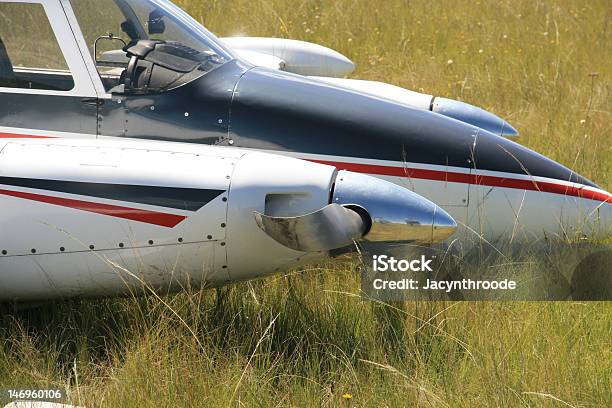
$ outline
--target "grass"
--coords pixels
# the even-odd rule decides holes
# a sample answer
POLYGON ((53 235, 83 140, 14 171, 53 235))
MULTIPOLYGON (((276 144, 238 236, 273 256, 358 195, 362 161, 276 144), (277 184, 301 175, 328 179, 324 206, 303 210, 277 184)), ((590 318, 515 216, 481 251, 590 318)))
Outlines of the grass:
POLYGON ((609 407, 611 386, 609 357, 611 304, 605 303, 406 302, 390 305, 364 301, 355 296, 360 283, 351 263, 330 268, 320 268, 219 290, 184 293, 165 299, 189 326, 189 330, 170 310, 152 297, 63 302, 39 309, 3 315, 0 326, 4 346, 0 351, 0 387, 32 385, 70 388, 72 402, 92 406, 116 407, 169 406, 475 406, 563 406, 556 398, 572 406, 609 407), (351 393, 352 401, 345 401, 341 395, 351 393))
MULTIPOLYGON (((4 311, 0 316, 0 387, 68 387, 72 402, 92 407, 203 406, 385 406, 454 407, 491 406, 595 407, 612 406, 612 303, 598 302, 412 302, 385 304, 360 300, 356 263, 343 261, 216 290, 194 290, 164 298, 167 306, 154 297, 73 301, 57 303, 26 311, 4 311)), ((507 119, 521 131, 520 142, 570 167, 609 190, 612 159, 610 137, 610 2, 508 0, 435 2, 390 0, 378 3, 360 0, 314 1, 264 0, 176 1, 218 35, 280 36, 322 43, 345 54, 359 64, 354 78, 381 80, 419 91, 474 103, 507 119)))

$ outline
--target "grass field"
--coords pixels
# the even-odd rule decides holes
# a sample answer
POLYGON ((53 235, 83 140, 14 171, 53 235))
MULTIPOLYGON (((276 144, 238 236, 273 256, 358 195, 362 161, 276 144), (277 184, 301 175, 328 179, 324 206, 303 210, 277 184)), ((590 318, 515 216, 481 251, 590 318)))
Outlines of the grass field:
MULTIPOLYGON (((601 407, 612 406, 612 303, 587 302, 411 302, 386 304, 359 299, 359 275, 353 262, 338 262, 213 291, 191 291, 174 296, 65 302, 0 315, 0 387, 67 387, 73 403, 89 407, 260 406, 417 407, 601 407)), ((415 90, 474 103, 507 119, 521 132, 520 142, 576 170, 611 191, 612 144, 610 136, 611 16, 610 1, 528 0, 466 1, 389 0, 382 2, 356 0, 316 1, 264 0, 176 1, 218 35, 280 36, 320 43, 344 53, 359 65, 354 78, 381 80, 415 90)))

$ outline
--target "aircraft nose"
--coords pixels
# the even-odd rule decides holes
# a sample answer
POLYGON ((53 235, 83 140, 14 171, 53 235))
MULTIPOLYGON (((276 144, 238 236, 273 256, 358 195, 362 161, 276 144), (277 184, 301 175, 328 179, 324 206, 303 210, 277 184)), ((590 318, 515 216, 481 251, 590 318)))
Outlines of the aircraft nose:
POLYGON ((457 225, 453 218, 440 207, 416 193, 390 182, 362 174, 345 171, 340 171, 337 176, 332 198, 332 203, 341 205, 357 212, 369 220, 368 227, 364 236, 365 240, 373 242, 410 242, 433 243, 444 241, 456 231, 457 225))
POLYGON ((515 137, 520 134, 515 128, 506 121, 494 114, 470 104, 455 100, 444 98, 436 97, 432 105, 432 111, 473 125, 486 130, 494 134, 506 137, 515 137))

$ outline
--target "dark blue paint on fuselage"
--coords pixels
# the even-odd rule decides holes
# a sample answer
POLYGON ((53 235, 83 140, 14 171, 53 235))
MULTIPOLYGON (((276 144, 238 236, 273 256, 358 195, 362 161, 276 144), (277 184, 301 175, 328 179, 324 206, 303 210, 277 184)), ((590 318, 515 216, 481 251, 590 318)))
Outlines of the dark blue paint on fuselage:
POLYGON ((239 82, 232 107, 231 133, 239 146, 278 150, 287 150, 318 154, 425 163, 465 167, 469 165, 470 150, 474 142, 475 132, 468 126, 458 126, 456 121, 438 119, 429 112, 412 109, 296 75, 256 68, 246 73, 239 82))
POLYGON ((56 131, 92 134, 96 134, 97 116, 96 100, 91 101, 80 97, 71 96, 36 94, 6 93, 0 92, 0 126, 29 129, 38 129, 56 131))
POLYGON ((0 126, 6 126, 88 133, 97 133, 102 135, 196 143, 226 145, 233 139, 233 146, 315 154, 419 163, 532 175, 595 186, 593 183, 559 164, 518 144, 467 124, 432 112, 419 110, 297 75, 254 67, 234 59, 191 82, 169 91, 143 94, 117 94, 96 108, 78 98, 9 94, 0 93, 0 126))
POLYGON ((232 106, 231 134, 236 140, 236 146, 395 161, 400 161, 477 169, 545 177, 595 186, 592 182, 578 175, 567 168, 519 144, 464 123, 432 112, 415 109, 289 73, 254 68, 241 77, 232 106))
POLYGON ((107 136, 119 136, 132 138, 162 140, 207 144, 222 144, 227 138, 229 129, 229 117, 234 88, 239 79, 249 67, 238 61, 231 61, 208 73, 199 79, 187 84, 166 92, 153 92, 143 95, 113 94, 113 100, 104 104, 101 108, 100 134, 107 136))

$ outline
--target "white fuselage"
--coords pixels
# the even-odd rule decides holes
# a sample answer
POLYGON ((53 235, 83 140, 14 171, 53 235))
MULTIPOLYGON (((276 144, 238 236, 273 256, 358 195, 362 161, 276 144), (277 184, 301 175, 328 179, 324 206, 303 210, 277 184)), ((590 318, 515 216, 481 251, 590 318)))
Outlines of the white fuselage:
POLYGON ((31 131, 22 138, 0 138, 0 199, 0 300, 113 295, 160 288, 175 290, 190 283, 198 285, 221 285, 228 282, 259 277, 323 257, 324 253, 306 253, 287 248, 264 234, 254 222, 253 213, 280 213, 284 216, 299 215, 316 211, 327 205, 337 168, 371 175, 413 191, 439 205, 456 220, 460 230, 450 240, 468 249, 474 245, 496 245, 500 241, 531 244, 548 237, 573 238, 580 235, 609 237, 612 216, 607 191, 556 180, 510 174, 409 163, 283 152, 266 153, 248 149, 110 138, 97 139, 83 135, 31 131), (164 202, 163 195, 137 198, 131 195, 129 186, 170 187, 171 202, 164 202), (74 189, 78 183, 93 184, 102 189, 103 195, 74 189), (31 180, 61 180, 68 183, 69 188, 34 184, 31 180), (185 194, 185 209, 177 204, 177 191, 185 194), (208 195, 209 201, 197 198, 200 191, 218 191, 208 195), (198 209, 187 204, 192 201, 204 204, 198 209), (20 184, 11 179, 30 180, 20 184))
POLYGON ((330 188, 336 171, 333 167, 267 154, 223 148, 151 142, 66 140, 48 141, 5 140, 0 146, 0 300, 113 295, 163 288, 173 290, 191 283, 198 285, 216 285, 265 275, 323 255, 298 252, 278 244, 257 227, 253 218, 253 211, 264 213, 269 195, 284 197, 288 211, 298 214, 317 210, 328 204, 330 188))

